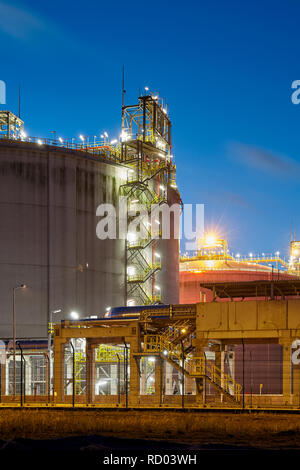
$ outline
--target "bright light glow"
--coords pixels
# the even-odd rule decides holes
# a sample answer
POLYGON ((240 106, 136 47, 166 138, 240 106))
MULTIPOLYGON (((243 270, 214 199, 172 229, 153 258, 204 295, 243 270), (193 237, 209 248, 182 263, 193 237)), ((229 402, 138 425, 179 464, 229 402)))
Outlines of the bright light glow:
POLYGON ((155 362, 156 358, 155 360, 155 357, 148 357, 148 361, 151 362, 155 362))
POLYGON ((111 310, 111 306, 107 306, 106 309, 106 311, 110 311, 111 310))
POLYGON ((183 334, 186 333, 186 329, 184 328, 182 328, 181 330, 181 334, 182 332, 183 334))
POLYGON ((79 314, 75 311, 71 311, 70 315, 71 317, 72 318, 76 320, 77 319, 79 319, 79 314))
POLYGON ((40 145, 42 145, 42 141, 39 139, 38 138, 37 143, 40 145))
POLYGON ((129 266, 127 269, 128 276, 129 275, 134 275, 135 273, 135 267, 133 266, 129 266))
POLYGON ((166 190, 164 189, 166 188, 162 185, 159 186, 162 191, 166 190))
POLYGON ((163 111, 166 115, 167 113, 167 112, 166 108, 163 108, 163 111))
POLYGON ((59 140, 62 144, 63 143, 63 139, 60 137, 59 136, 59 140))
POLYGON ((80 136, 79 136, 82 141, 86 140, 85 139, 84 136, 80 134, 80 136))
POLYGON ((120 137, 122 141, 122 142, 126 142, 126 141, 130 140, 130 135, 124 130, 123 130, 120 136, 120 137))
POLYGON ((146 85, 145 90, 148 91, 149 91, 149 89, 146 85))
POLYGON ((20 134, 22 138, 26 138, 27 136, 27 134, 23 131, 22 130, 20 134))
POLYGON ((205 241, 206 245, 211 246, 215 245, 216 244, 216 240, 217 240, 215 235, 213 234, 209 234, 205 237, 205 241))
POLYGON ((253 256, 253 253, 249 253, 249 255, 252 259, 253 256))
POLYGON ((135 301, 133 299, 129 299, 127 302, 127 306, 134 306, 135 305, 135 301))
POLYGON ((133 200, 130 202, 134 204, 139 202, 139 200, 137 199, 133 200))
POLYGON ((235 257, 240 258, 241 255, 239 253, 235 255, 237 256, 235 257))
POLYGON ((134 242, 136 239, 136 234, 133 232, 128 232, 127 236, 127 240, 130 242, 134 242))
POLYGON ((117 143, 118 141, 119 140, 115 139, 111 141, 112 146, 113 145, 117 143))
POLYGON ((108 138, 108 134, 105 130, 104 135, 107 139, 108 138))
POLYGON ((278 251, 276 251, 275 255, 276 253, 276 256, 279 256, 280 252, 278 251))
POLYGON ((161 290, 160 286, 156 285, 155 288, 156 290, 160 291, 161 290))
POLYGON ((168 353, 167 350, 164 350, 163 353, 166 357, 168 353))
POLYGON ((159 253, 155 253, 155 256, 159 258, 160 258, 160 254, 159 253))

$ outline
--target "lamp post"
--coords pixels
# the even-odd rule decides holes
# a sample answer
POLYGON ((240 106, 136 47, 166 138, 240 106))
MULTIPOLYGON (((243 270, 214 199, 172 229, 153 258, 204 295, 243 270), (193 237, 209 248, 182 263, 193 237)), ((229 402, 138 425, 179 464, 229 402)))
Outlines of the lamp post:
POLYGON ((21 286, 17 286, 13 288, 13 303, 12 322, 13 342, 13 394, 15 398, 16 392, 16 324, 15 320, 16 302, 16 291, 19 289, 25 289, 27 286, 24 284, 19 285, 21 286))

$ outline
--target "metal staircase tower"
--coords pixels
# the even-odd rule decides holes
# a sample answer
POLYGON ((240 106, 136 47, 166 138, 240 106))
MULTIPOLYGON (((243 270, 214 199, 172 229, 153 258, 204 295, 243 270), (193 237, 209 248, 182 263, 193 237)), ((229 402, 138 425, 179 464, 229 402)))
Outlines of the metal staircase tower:
POLYGON ((161 292, 157 280, 158 273, 161 269, 161 261, 159 251, 159 240, 161 236, 160 221, 151 217, 151 209, 154 204, 158 206, 168 202, 168 186, 176 184, 175 177, 176 168, 172 161, 171 122, 159 98, 150 94, 139 96, 138 104, 129 106, 122 105, 122 125, 120 163, 125 165, 127 169, 127 176, 126 181, 120 188, 120 193, 127 201, 126 273, 126 299, 127 305, 147 305, 161 302, 161 292), (137 230, 131 230, 133 221, 139 215, 140 222, 137 230))

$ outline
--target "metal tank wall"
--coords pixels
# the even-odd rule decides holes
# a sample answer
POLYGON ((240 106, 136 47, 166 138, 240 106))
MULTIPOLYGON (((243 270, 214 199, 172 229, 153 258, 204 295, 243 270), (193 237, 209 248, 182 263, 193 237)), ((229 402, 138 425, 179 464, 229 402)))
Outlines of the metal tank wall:
MULTIPOLYGON (((171 237, 170 240, 160 239, 157 243, 157 250, 161 256, 162 269, 158 272, 157 277, 158 283, 161 288, 161 300, 163 304, 179 304, 179 240, 174 238, 175 220, 173 215, 171 212, 171 222, 170 233, 171 237)), ((170 186, 168 188, 168 194, 167 201, 169 206, 180 203, 180 197, 178 192, 170 186)))
MULTIPOLYGON (((0 233, 0 338, 12 337, 12 302, 13 288, 25 283, 29 288, 16 290, 16 338, 42 338, 47 336, 48 312, 61 309, 61 313, 52 315, 55 321, 68 318, 73 309, 82 317, 93 315, 104 315, 106 308, 125 305, 126 279, 125 240, 99 240, 96 236, 96 227, 99 219, 96 215, 96 208, 103 202, 110 202, 118 206, 119 187, 124 181, 126 169, 122 166, 82 152, 25 143, 1 141, 0 146, 0 214, 1 218, 0 233)), ((157 273, 163 303, 179 303, 179 241, 173 239, 157 241, 157 249, 161 253, 162 270, 157 273)), ((179 197, 177 191, 168 187, 168 204, 178 203, 179 197)))
POLYGON ((96 236, 96 225, 99 220, 96 216, 96 208, 102 202, 117 202, 123 168, 79 152, 68 152, 63 149, 42 147, 31 144, 11 143, 3 141, 0 145, 0 213, 1 217, 0 236, 0 338, 12 337, 12 288, 25 283, 29 288, 16 290, 16 338, 28 337, 33 338, 45 337, 47 333, 48 311, 62 309, 61 313, 55 314, 54 319, 58 320, 69 317, 70 311, 75 310, 82 316, 104 314, 106 306, 124 305, 125 293, 125 240, 110 240, 100 241, 96 236))

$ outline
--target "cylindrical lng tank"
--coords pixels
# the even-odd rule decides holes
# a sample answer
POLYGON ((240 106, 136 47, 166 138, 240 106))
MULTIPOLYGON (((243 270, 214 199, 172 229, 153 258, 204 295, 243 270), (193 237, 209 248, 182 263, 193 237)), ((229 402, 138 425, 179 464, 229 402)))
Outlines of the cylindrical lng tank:
MULTIPOLYGON (((108 306, 121 306, 125 304, 126 288, 126 267, 125 240, 115 239, 100 240, 96 235, 97 221, 96 210, 100 203, 111 203, 118 207, 119 186, 124 183, 124 167, 114 162, 79 151, 72 151, 63 148, 2 140, 0 144, 0 212, 1 216, 0 241, 0 295, 0 338, 12 337, 13 292, 15 296, 15 318, 17 338, 43 338, 47 336, 48 321, 51 311, 54 321, 70 317, 70 312, 75 311, 82 317, 104 314, 108 306), (22 284, 26 284, 27 289, 15 289, 22 284)), ((167 303, 178 303, 178 240, 163 241, 162 252, 163 268, 159 276, 162 287, 162 302, 167 303)))

